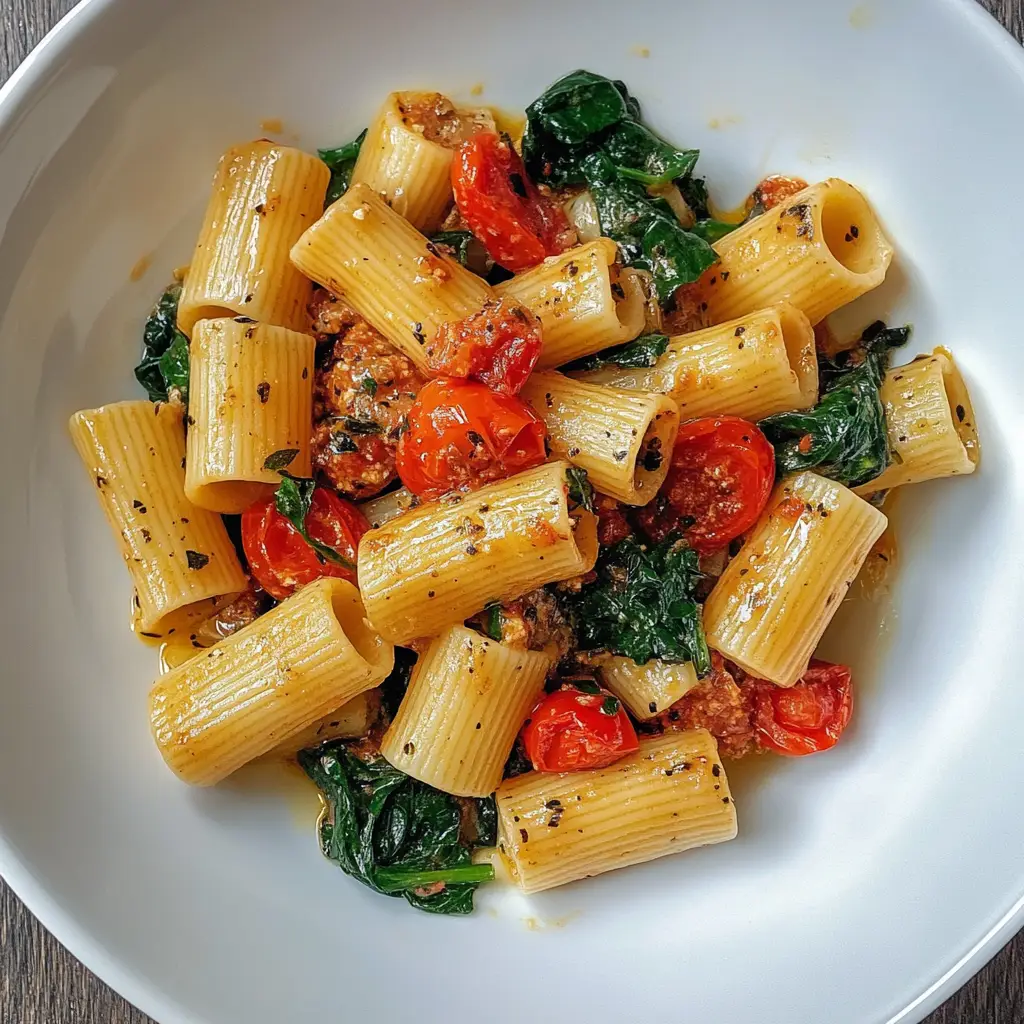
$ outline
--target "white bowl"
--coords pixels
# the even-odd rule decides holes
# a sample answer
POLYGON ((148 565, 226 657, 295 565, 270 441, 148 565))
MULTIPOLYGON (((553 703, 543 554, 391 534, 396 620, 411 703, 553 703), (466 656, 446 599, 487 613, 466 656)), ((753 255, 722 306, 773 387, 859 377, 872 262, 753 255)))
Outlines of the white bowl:
POLYGON ((1024 888, 1021 734, 1022 511, 1021 432, 1024 208, 1020 201, 1024 67, 1020 50, 974 3, 944 0, 848 4, 793 0, 769 9, 753 0, 520 3, 278 0, 90 0, 77 9, 0 93, 0 427, 3 442, 2 564, 6 586, 0 630, 6 670, 0 689, 0 871, 61 941, 122 993, 165 1024, 444 1020, 834 1024, 919 1021, 1020 927, 1024 888), (577 65, 624 78, 668 137, 703 148, 701 164, 721 201, 736 201, 766 171, 849 178, 867 191, 899 250, 889 281, 855 312, 916 323, 915 348, 949 345, 972 387, 985 452, 974 478, 912 487, 899 501, 900 565, 891 604, 850 604, 831 642, 859 671, 856 728, 835 752, 805 761, 766 759, 734 770, 741 838, 527 899, 499 886, 483 891, 473 919, 439 920, 368 892, 319 856, 308 801, 298 814, 288 785, 261 786, 252 774, 209 792, 191 792, 166 771, 149 737, 144 704, 156 657, 127 633, 128 581, 64 428, 70 411, 137 394, 131 377, 143 316, 173 267, 187 261, 217 154, 231 143, 262 134, 261 119, 282 118, 283 138, 311 148, 349 140, 390 88, 437 86, 463 99, 481 82, 484 101, 516 109, 577 65), (128 274, 148 254, 152 267, 135 283, 128 274))

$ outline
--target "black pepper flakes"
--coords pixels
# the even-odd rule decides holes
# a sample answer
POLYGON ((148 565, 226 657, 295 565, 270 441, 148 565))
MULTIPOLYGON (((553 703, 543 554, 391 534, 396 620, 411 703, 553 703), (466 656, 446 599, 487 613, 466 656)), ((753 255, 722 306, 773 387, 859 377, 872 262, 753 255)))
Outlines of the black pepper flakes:
POLYGON ((263 381, 257 385, 257 391, 261 404, 265 404, 269 399, 271 391, 271 384, 267 381, 263 381))
POLYGON ((524 828, 520 828, 519 830, 522 841, 525 843, 529 841, 529 836, 527 830, 524 828))
POLYGON ((404 744, 403 748, 403 752, 407 755, 412 755, 415 751, 415 747, 413 742, 409 741, 404 744))
POLYGON ((965 409, 962 404, 957 404, 955 411, 957 416, 958 422, 963 423, 966 415, 965 409))
POLYGON ((203 568, 210 562, 210 557, 203 553, 190 549, 186 549, 186 556, 188 567, 193 570, 198 570, 203 568))

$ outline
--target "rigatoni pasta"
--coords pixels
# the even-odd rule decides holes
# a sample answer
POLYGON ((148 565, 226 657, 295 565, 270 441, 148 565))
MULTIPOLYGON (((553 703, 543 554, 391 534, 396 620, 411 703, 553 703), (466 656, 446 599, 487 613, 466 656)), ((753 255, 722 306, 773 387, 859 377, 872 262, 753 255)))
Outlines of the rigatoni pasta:
POLYGON ((718 324, 784 301, 801 309, 813 324, 882 283, 894 252, 869 204, 854 187, 836 177, 810 186, 722 238, 714 247, 721 261, 705 274, 701 295, 710 322, 718 324))
POLYGON ((980 456, 974 412, 966 385, 950 354, 939 348, 930 355, 918 357, 908 364, 889 369, 879 394, 884 405, 892 463, 881 475, 855 489, 858 494, 868 494, 894 487, 944 477, 970 474, 975 470, 980 456))
POLYGON ((178 326, 188 336, 199 319, 239 315, 298 331, 304 330, 311 285, 289 262, 289 250, 303 232, 320 216, 330 175, 323 161, 302 151, 262 140, 231 148, 222 156, 213 183, 213 190, 185 281, 178 309, 178 326))
POLYGON ((714 737, 704 729, 641 739, 639 750, 604 769, 560 774, 534 772, 506 780, 496 793, 500 830, 500 848, 523 892, 533 893, 612 870, 697 847, 731 840, 737 833, 736 811, 714 737))
POLYGON ((592 569, 597 552, 595 517, 581 508, 570 513, 567 495, 567 462, 553 462, 464 495, 453 495, 417 508, 364 535, 359 547, 358 576, 369 619, 380 633, 397 645, 438 634, 445 627, 463 621, 489 603, 510 600, 547 583, 571 577, 592 569))
POLYGON ((314 747, 333 740, 358 738, 365 736, 377 718, 380 708, 380 695, 378 689, 372 689, 356 695, 335 710, 325 715, 300 731, 285 738, 262 757, 277 759, 293 757, 301 750, 314 747))
POLYGON ((380 684, 393 667, 394 649, 368 626, 357 589, 343 580, 326 578, 310 584, 247 627, 158 679, 149 695, 151 730, 167 765, 182 781, 201 786, 213 785, 249 761, 261 755, 362 692, 380 684))
POLYGON ((610 367, 572 374, 579 380, 642 392, 664 393, 677 401, 682 419, 714 415, 734 415, 755 421, 779 412, 812 407, 818 399, 818 375, 814 333, 806 316, 790 303, 781 303, 711 328, 670 338, 666 350, 650 368, 610 367))
POLYGON ((557 367, 578 358, 633 339, 643 331, 645 320, 645 297, 638 281, 631 276, 626 287, 620 282, 621 269, 616 264, 617 247, 610 239, 600 238, 552 258, 496 287, 497 294, 515 299, 534 313, 541 321, 545 343, 538 365, 541 369, 557 367))
POLYGON ((655 659, 641 665, 626 657, 615 656, 601 662, 599 670, 602 681, 613 694, 624 702, 632 714, 640 720, 649 719, 669 708, 700 683, 692 662, 673 663, 655 659))
POLYGON ((240 318, 197 321, 190 347, 190 414, 192 422, 188 434, 185 493, 198 506, 223 513, 239 513, 259 499, 268 497, 281 481, 277 472, 265 466, 267 459, 276 453, 288 452, 286 466, 294 476, 310 476, 310 431, 315 343, 312 336, 240 318))
POLYGON ((882 512, 838 483, 808 471, 783 480, 775 490, 762 517, 717 582, 704 606, 704 626, 709 645, 751 674, 781 686, 793 686, 803 675, 814 649, 887 522, 882 512))
POLYGON ((247 582, 221 517, 193 505, 184 494, 185 434, 181 407, 167 403, 156 407, 145 401, 127 401, 73 414, 69 426, 73 441, 95 487, 134 585, 134 598, 141 632, 154 637, 182 629, 191 621, 212 614, 218 602, 246 588, 247 582))
POLYGON ((543 689, 545 678, 554 661, 548 654, 509 647, 464 626, 453 626, 435 638, 419 659, 398 712, 381 742, 381 752, 394 767, 448 794, 483 797, 492 793, 501 782, 504 766, 523 721, 543 689))
POLYGON ((631 505, 644 505, 657 493, 666 476, 679 422, 679 415, 675 402, 666 396, 653 394, 631 394, 611 388, 575 380, 556 371, 533 373, 521 394, 546 424, 552 452, 586 470, 593 485, 601 492, 631 505))
POLYGON ((486 283, 446 255, 393 210, 368 185, 356 184, 298 239, 291 251, 292 262, 303 274, 345 298, 366 320, 421 369, 427 366, 424 348, 442 323, 461 319, 479 310, 494 293, 486 283))

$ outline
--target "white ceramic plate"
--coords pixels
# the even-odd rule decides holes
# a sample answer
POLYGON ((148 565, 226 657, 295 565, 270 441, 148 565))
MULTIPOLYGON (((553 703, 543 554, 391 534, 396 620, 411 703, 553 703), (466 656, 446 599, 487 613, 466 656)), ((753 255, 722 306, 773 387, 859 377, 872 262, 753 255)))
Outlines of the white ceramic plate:
POLYGON ((0 93, 0 437, 3 441, 0 732, 0 870, 50 929, 94 970, 164 1024, 447 1021, 719 1022, 736 1024, 867 1024, 917 1021, 983 963, 1021 923, 1024 868, 1020 757, 1022 572, 1021 365, 1024 66, 1019 48, 971 2, 891 0, 862 4, 798 0, 767 6, 760 0, 572 0, 485 4, 468 0, 180 0, 176 3, 91 0, 77 9, 0 93), (187 261, 217 154, 230 143, 261 134, 260 119, 282 118, 285 138, 313 148, 350 139, 390 88, 438 86, 463 99, 481 82, 485 101, 518 108, 563 72, 582 65, 626 79, 659 129, 704 151, 701 166, 723 201, 736 201, 764 171, 847 177, 867 191, 899 249, 889 282, 858 311, 916 323, 915 348, 952 347, 974 393, 985 463, 973 479, 917 486, 899 504, 901 564, 891 607, 850 604, 832 646, 859 670, 857 727, 834 753, 802 762, 771 758, 735 771, 740 839, 528 899, 492 886, 472 920, 438 920, 369 893, 319 857, 308 809, 298 819, 291 797, 242 779, 210 792, 190 792, 165 770, 147 734, 144 699, 156 658, 127 633, 128 582, 63 426, 70 411, 131 395, 141 319, 173 266, 187 261), (147 254, 153 267, 135 284, 128 273, 147 254))

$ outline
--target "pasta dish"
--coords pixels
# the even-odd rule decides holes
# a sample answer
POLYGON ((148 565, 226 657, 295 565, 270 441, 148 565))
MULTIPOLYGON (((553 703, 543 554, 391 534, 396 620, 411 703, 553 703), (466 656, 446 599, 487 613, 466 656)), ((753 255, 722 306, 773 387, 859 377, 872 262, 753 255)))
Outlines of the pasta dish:
POLYGON ((324 797, 318 836, 324 854, 368 887, 433 913, 465 913, 501 864, 526 894, 737 836, 737 815, 725 769, 742 756, 819 754, 837 744, 852 717, 855 685, 850 668, 815 657, 819 640, 863 567, 886 559, 887 497, 897 487, 974 472, 980 456, 970 397, 951 353, 941 348, 894 366, 911 328, 863 319, 854 337, 837 337, 826 318, 882 283, 895 253, 869 201, 848 181, 766 177, 735 212, 715 208, 693 150, 676 148, 645 124, 639 102, 622 82, 577 70, 541 93, 520 122, 428 92, 393 92, 354 142, 313 154, 261 138, 223 153, 191 260, 162 294, 145 325, 137 378, 147 396, 74 413, 69 428, 131 577, 134 631, 162 648, 160 673, 149 694, 150 728, 164 762, 183 783, 210 787, 257 758, 295 758, 324 797))

